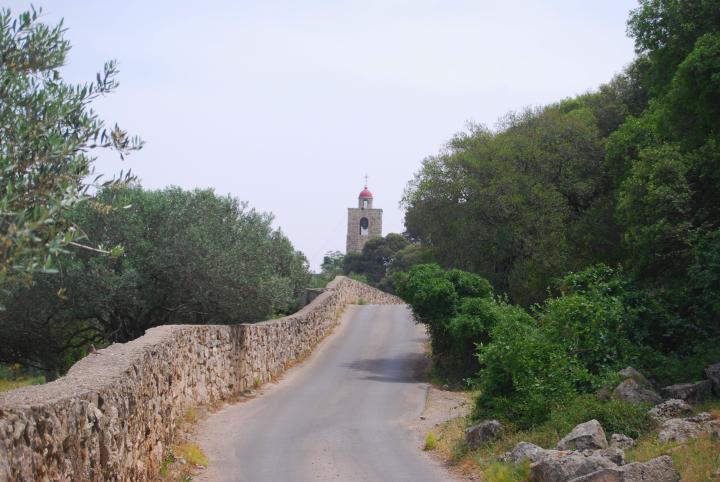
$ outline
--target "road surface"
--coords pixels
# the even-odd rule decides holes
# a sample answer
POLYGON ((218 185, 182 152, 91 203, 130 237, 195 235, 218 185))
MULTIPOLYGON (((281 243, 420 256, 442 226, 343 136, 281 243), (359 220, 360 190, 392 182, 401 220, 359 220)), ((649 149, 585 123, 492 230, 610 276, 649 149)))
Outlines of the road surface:
POLYGON ((423 365, 426 336, 422 327, 413 323, 408 307, 400 305, 353 305, 348 307, 339 325, 306 362, 290 370, 277 384, 271 385, 259 396, 246 402, 226 407, 208 418, 198 427, 198 441, 210 460, 209 468, 196 479, 203 481, 273 482, 322 482, 326 481, 371 482, 435 482, 452 480, 446 470, 421 451, 419 436, 407 427, 420 416, 424 407, 427 387, 418 377, 423 365))

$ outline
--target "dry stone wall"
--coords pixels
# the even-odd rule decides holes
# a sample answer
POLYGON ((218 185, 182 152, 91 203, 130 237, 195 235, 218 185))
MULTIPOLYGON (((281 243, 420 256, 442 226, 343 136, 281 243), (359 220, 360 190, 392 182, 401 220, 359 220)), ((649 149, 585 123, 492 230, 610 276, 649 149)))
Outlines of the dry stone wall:
POLYGON ((151 329, 142 337, 125 344, 115 344, 90 355, 73 366, 66 376, 48 384, 24 388, 0 394, 0 481, 51 481, 149 480, 156 474, 166 448, 173 443, 174 423, 189 407, 223 400, 244 392, 280 374, 287 366, 307 353, 332 330, 345 306, 362 299, 371 304, 402 304, 400 299, 359 282, 339 276, 319 296, 297 313, 283 318, 251 324, 225 325, 169 325, 151 329))

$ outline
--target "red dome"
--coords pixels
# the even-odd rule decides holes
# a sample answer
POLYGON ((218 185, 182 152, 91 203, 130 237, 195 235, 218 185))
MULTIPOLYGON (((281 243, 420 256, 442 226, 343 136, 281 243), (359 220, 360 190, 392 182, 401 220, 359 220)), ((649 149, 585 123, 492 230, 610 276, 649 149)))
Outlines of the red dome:
POLYGON ((359 198, 362 199, 371 199, 373 198, 373 194, 367 189, 367 185, 359 195, 359 198))

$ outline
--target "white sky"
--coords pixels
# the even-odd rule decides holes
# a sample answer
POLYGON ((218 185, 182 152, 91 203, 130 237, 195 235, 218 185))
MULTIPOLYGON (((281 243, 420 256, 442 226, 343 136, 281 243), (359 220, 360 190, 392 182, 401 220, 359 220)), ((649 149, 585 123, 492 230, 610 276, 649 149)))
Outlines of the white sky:
MULTIPOLYGON (((119 91, 95 105, 97 111, 110 123, 115 122, 146 140, 146 147, 122 162, 103 154, 96 169, 108 175, 131 167, 147 189, 176 185, 189 189, 211 187, 221 194, 229 193, 275 215, 275 223, 309 259, 316 270, 326 250, 345 250, 346 208, 355 206, 366 172, 376 207, 384 208, 384 232, 403 232, 403 214, 398 205, 404 189, 425 156, 434 154, 470 120, 491 125, 507 111, 548 103, 592 89, 609 79, 633 58, 632 41, 625 36, 625 21, 636 0, 517 0, 501 2, 444 0, 286 1, 163 1, 35 0, 34 5, 43 7, 48 23, 63 17, 73 46, 65 76, 72 81, 90 81, 106 59, 120 61, 119 91)), ((28 7, 31 2, 8 0, 2 3, 16 12, 28 7)))

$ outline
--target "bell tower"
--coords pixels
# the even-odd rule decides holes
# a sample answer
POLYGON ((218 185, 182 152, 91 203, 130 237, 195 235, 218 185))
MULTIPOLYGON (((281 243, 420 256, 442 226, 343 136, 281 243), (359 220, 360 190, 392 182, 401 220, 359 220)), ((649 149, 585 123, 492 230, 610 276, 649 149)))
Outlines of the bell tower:
POLYGON ((358 208, 348 208, 348 225, 347 232, 346 253, 358 253, 362 252, 363 247, 370 238, 382 236, 382 209, 377 209, 373 208, 373 194, 367 189, 367 181, 365 186, 358 196, 358 208))

